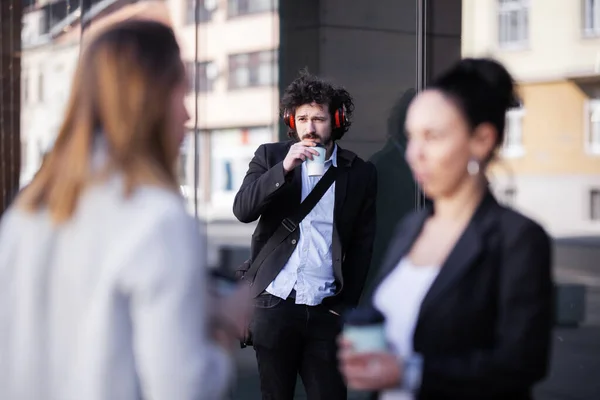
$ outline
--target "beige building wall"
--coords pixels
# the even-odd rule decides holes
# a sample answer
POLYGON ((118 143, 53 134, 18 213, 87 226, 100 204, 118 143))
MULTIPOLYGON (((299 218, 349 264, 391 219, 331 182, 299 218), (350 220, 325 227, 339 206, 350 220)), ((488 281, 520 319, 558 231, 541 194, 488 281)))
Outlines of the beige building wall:
POLYGON ((530 7, 529 20, 529 41, 525 47, 502 48, 498 43, 498 0, 463 0, 463 32, 462 53, 464 57, 473 56, 492 55, 507 66, 519 81, 545 81, 561 79, 570 74, 600 73, 600 37, 586 37, 582 29, 583 1, 577 0, 529 0, 530 7))
POLYGON ((588 77, 600 83, 600 37, 589 37, 583 32, 583 1, 567 0, 529 0, 528 40, 523 44, 503 46, 499 42, 499 8, 497 0, 463 0, 463 29, 462 56, 491 56, 504 64, 516 78, 524 105, 522 123, 522 151, 512 154, 506 154, 491 168, 491 179, 499 197, 526 214, 538 220, 555 236, 600 235, 600 221, 591 220, 590 190, 600 189, 600 154, 589 153, 586 145, 588 122, 587 105, 591 95, 574 78, 588 77))
MULTIPOLYGON (((228 55, 275 49, 279 47, 279 21, 277 12, 268 12, 246 15, 232 18, 228 18, 226 3, 220 2, 210 21, 200 23, 196 40, 196 27, 192 24, 186 24, 186 0, 167 0, 173 24, 179 39, 184 60, 191 61, 195 60, 196 43, 198 47, 198 62, 211 61, 215 63, 218 71, 218 77, 215 82, 213 91, 199 94, 198 98, 199 124, 201 128, 211 129, 229 127, 261 125, 271 125, 277 121, 278 103, 278 90, 276 84, 272 86, 228 90, 228 55)), ((193 93, 188 96, 188 107, 193 114, 195 107, 193 93)))
POLYGON ((590 155, 585 152, 585 108, 587 97, 577 85, 565 80, 545 83, 525 84, 520 86, 519 90, 525 106, 525 114, 523 120, 523 147, 525 152, 523 156, 507 159, 514 171, 520 174, 596 174, 600 173, 600 157, 590 155))

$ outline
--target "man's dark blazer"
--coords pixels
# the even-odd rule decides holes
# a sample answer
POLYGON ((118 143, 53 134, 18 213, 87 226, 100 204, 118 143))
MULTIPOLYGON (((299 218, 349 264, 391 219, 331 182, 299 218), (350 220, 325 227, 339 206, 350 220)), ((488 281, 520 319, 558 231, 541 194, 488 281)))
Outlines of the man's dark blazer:
MULTIPOLYGON (((332 259, 337 293, 323 302, 330 307, 340 311, 348 307, 355 307, 361 295, 370 263, 376 224, 375 206, 377 186, 377 175, 374 165, 361 159, 351 152, 343 149, 338 144, 337 157, 337 167, 343 169, 335 182, 335 197, 332 248, 332 259)), ((302 179, 300 166, 286 175, 283 168, 283 161, 294 141, 263 144, 256 151, 240 189, 234 200, 233 212, 240 221, 246 223, 260 219, 252 237, 251 255, 253 259, 285 218, 300 204, 302 179)), ((269 255, 261 266, 252 285, 252 292, 255 297, 265 290, 283 268, 296 247, 301 232, 297 229, 269 255)))
MULTIPOLYGON (((422 302, 413 338, 414 350, 423 356, 424 364, 421 389, 418 399, 505 400, 530 400, 532 387, 546 375, 550 356, 553 319, 553 288, 551 268, 551 242, 547 234, 538 224, 518 213, 499 204, 488 191, 466 229, 442 266, 439 274, 422 302)), ((427 207, 410 215, 401 223, 391 244, 377 281, 381 283, 409 251, 420 233, 426 220, 433 212, 432 207, 427 207)), ((398 304, 402 302, 402 293, 398 293, 398 304)))

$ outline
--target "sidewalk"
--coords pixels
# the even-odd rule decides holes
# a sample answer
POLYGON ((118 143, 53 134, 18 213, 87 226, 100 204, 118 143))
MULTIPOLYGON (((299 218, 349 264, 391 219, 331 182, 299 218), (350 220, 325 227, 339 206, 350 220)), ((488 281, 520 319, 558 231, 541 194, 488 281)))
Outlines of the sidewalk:
MULTIPOLYGON (((558 282, 579 283, 586 286, 586 318, 582 326, 571 328, 556 328, 554 332, 554 346, 550 372, 546 380, 535 389, 535 400, 600 400, 600 260, 600 240, 596 243, 566 243, 562 241, 555 242, 555 274, 558 282)), ((240 349, 236 357, 239 368, 238 383, 230 399, 237 400, 251 400, 260 399, 260 391, 253 348, 240 349)), ((299 384, 295 399, 307 399, 299 384)))
MULTIPOLYGON (((553 361, 548 379, 537 388, 535 399, 540 400, 600 400, 600 327, 587 326, 579 328, 557 328, 555 333, 553 361)), ((239 367, 238 384, 231 398, 233 400, 255 400, 260 399, 260 391, 253 348, 245 348, 237 353, 237 362, 239 367)), ((295 399, 306 399, 300 384, 295 399)))

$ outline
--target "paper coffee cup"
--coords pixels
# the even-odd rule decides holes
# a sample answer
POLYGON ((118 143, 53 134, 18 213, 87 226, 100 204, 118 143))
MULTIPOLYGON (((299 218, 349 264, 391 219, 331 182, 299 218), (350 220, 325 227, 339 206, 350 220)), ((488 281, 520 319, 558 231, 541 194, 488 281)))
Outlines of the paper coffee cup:
POLYGON ((384 322, 384 317, 379 311, 372 307, 362 307, 351 311, 345 314, 344 318, 345 322, 343 330, 343 337, 350 342, 355 352, 378 352, 387 350, 387 343, 384 322))
POLYGON ((311 148, 319 152, 319 155, 314 155, 312 160, 307 157, 306 163, 307 171, 309 176, 322 176, 324 173, 325 167, 324 169, 326 151, 325 147, 319 145, 311 148))
POLYGON ((377 325, 357 326, 344 326, 343 335, 352 345, 353 351, 358 353, 373 352, 379 352, 387 350, 387 343, 384 326, 383 324, 375 324, 377 325))

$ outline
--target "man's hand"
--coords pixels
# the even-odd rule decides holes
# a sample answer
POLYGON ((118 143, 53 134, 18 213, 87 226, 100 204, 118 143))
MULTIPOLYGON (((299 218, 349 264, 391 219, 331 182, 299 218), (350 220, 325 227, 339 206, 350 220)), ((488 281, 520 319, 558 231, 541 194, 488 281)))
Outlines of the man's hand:
POLYGON ((295 144, 291 146, 291 147, 283 162, 283 167, 285 172, 288 173, 292 171, 307 159, 313 159, 314 155, 320 155, 317 151, 311 148, 316 146, 316 143, 310 140, 304 140, 295 144))

